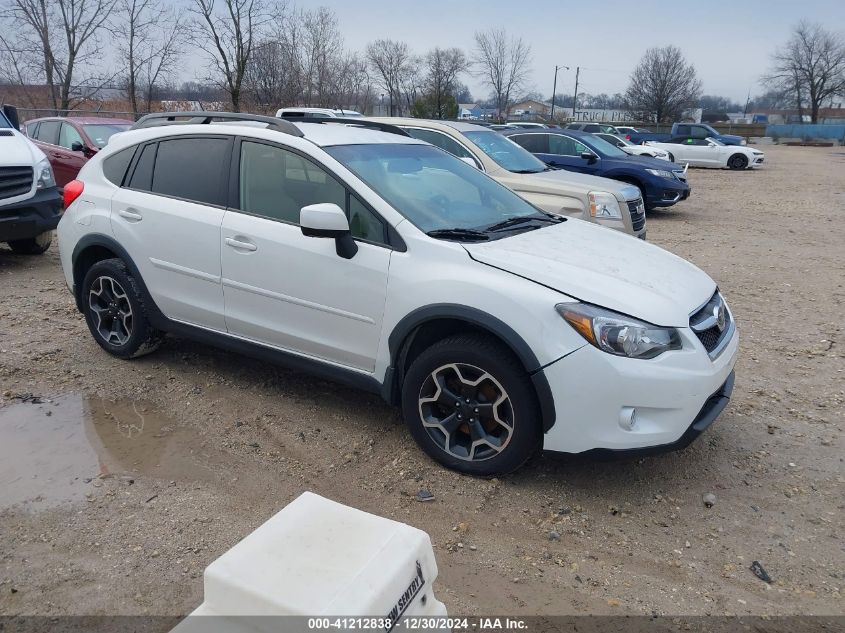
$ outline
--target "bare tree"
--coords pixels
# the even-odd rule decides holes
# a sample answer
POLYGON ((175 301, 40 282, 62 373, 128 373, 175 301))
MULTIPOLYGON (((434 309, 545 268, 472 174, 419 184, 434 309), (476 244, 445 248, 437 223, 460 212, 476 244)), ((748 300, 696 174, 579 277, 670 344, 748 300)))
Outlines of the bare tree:
POLYGON ((139 103, 143 99, 144 110, 149 113, 154 92, 159 84, 169 78, 176 65, 183 36, 184 20, 170 8, 165 8, 160 0, 119 0, 114 12, 112 30, 122 62, 121 72, 132 111, 137 114, 140 110, 139 103))
POLYGON ((406 43, 387 39, 380 39, 369 44, 366 49, 366 56, 368 63, 374 74, 376 83, 389 95, 389 116, 394 116, 402 107, 403 97, 409 93, 415 90, 418 61, 412 54, 406 43))
POLYGON ((466 55, 459 48, 451 48, 443 49, 436 47, 425 55, 425 84, 424 89, 428 98, 431 102, 435 118, 447 118, 449 109, 454 109, 455 101, 454 97, 458 88, 457 77, 468 69, 469 65, 466 55), (446 98, 452 96, 451 100, 446 98))
POLYGON ((233 111, 240 111, 244 79, 249 62, 257 44, 264 39, 271 24, 281 11, 281 7, 268 0, 194 0, 190 10, 197 16, 193 25, 195 32, 195 44, 207 54, 210 64, 216 75, 215 79, 229 96, 233 111))
MULTIPOLYGON (((109 19, 115 4, 115 0, 9 0, 2 15, 11 24, 11 28, 3 27, 5 48, 24 52, 32 56, 29 66, 38 69, 37 73, 49 88, 51 107, 56 110, 67 111, 73 105, 74 91, 86 87, 90 88, 85 96, 89 96, 111 78, 94 85, 95 79, 89 72, 83 81, 78 80, 78 67, 95 66, 100 57, 99 35, 109 19)), ((19 68, 23 68, 26 63, 19 61, 19 68)))
POLYGON ((803 106, 805 102, 809 104, 812 122, 817 123, 820 108, 825 101, 845 94, 845 42, 841 34, 825 30, 821 25, 802 21, 795 27, 792 37, 786 45, 776 51, 772 57, 772 67, 769 73, 763 77, 763 81, 784 93, 794 95, 794 100, 800 116, 803 114, 803 106))
POLYGON ((500 29, 493 29, 475 33, 476 48, 473 61, 477 68, 477 73, 492 91, 500 118, 505 117, 513 95, 523 87, 528 77, 531 58, 531 47, 520 38, 509 37, 505 31, 500 29))
POLYGON ((625 95, 629 110, 633 112, 644 112, 653 113, 657 122, 676 120, 681 117, 684 111, 696 105, 701 95, 701 83, 693 66, 687 63, 680 49, 672 45, 664 47, 648 49, 632 73, 625 95))

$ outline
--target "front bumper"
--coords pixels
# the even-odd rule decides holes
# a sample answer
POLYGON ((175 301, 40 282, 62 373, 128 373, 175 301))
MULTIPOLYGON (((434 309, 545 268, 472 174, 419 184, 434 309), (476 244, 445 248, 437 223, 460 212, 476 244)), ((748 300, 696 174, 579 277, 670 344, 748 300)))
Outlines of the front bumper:
POLYGON ((688 198, 691 192, 691 187, 687 184, 679 181, 675 182, 668 179, 662 179, 663 182, 647 191, 647 204, 649 208, 668 207, 688 198))
POLYGON ((28 199, 14 204, 4 206, 0 200, 0 242, 28 239, 56 228, 61 217, 62 205, 62 199, 57 188, 53 187, 46 190, 36 191, 35 195, 28 199))
POLYGON ((713 421, 727 403, 733 384, 732 376, 738 353, 739 335, 736 331, 720 355, 712 360, 691 330, 680 330, 685 347, 650 360, 629 359, 611 355, 587 345, 546 367, 544 371, 552 390, 556 416, 555 425, 544 435, 544 450, 577 454, 600 449, 604 451, 648 451, 681 448, 690 442, 713 421), (623 424, 624 413, 632 408, 636 410, 636 422, 630 427, 623 424), (719 402, 714 405, 712 400, 715 396, 719 402))

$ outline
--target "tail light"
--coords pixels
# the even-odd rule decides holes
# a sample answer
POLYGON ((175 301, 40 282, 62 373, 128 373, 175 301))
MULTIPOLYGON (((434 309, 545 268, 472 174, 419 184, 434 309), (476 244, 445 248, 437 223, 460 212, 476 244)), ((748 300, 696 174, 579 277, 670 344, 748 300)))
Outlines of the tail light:
POLYGON ((78 180, 74 180, 65 185, 63 192, 63 196, 64 208, 66 209, 84 192, 84 183, 78 180))

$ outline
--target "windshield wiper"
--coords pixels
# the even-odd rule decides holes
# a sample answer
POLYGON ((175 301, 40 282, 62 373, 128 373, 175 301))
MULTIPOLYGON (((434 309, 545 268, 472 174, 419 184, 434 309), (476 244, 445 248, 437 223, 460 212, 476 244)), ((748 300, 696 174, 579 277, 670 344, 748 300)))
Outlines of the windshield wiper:
POLYGON ((541 173, 546 170, 545 168, 540 170, 534 169, 511 170, 511 173, 522 174, 532 174, 541 173))
POLYGON ((494 224, 486 228, 486 231, 498 231, 507 229, 522 224, 530 222, 538 222, 559 223, 562 219, 552 216, 521 216, 510 218, 494 224))
POLYGON ((450 239, 458 241, 486 241, 490 239, 488 235, 484 232, 472 229, 460 228, 449 228, 445 229, 437 229, 429 231, 426 234, 431 237, 435 238, 450 239))

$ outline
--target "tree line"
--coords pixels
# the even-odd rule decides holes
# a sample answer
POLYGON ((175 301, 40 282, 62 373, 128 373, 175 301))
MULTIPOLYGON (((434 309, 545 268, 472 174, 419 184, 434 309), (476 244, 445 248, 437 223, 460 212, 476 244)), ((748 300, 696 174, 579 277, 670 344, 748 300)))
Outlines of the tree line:
MULTIPOLYGON (((0 84, 46 87, 46 105, 57 111, 70 110, 107 87, 119 87, 134 114, 151 111, 163 93, 224 101, 227 109, 269 111, 287 105, 346 108, 392 115, 405 114, 429 118, 455 118, 459 103, 473 100, 463 80, 471 74, 490 94, 482 103, 504 118, 514 101, 531 98, 543 101, 541 94, 531 90, 531 44, 498 28, 474 33, 472 50, 436 47, 421 54, 414 51, 404 42, 386 38, 373 40, 361 52, 347 49, 338 17, 328 8, 305 9, 281 0, 190 0, 181 13, 164 0, 0 0, 0 84), (199 51, 205 62, 201 76, 176 88, 182 66, 199 51)), ((749 108, 728 99, 704 94, 696 70, 673 45, 648 49, 632 72, 625 93, 589 95, 554 95, 554 103, 561 108, 623 109, 631 113, 645 113, 658 122, 677 120, 689 108, 731 111, 749 108)), ((804 21, 796 27, 788 43, 773 53, 771 70, 762 78, 767 91, 755 99, 756 107, 793 107, 817 120, 820 107, 845 93, 845 46, 841 35, 804 21)))

